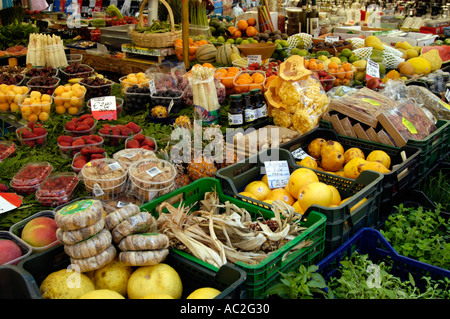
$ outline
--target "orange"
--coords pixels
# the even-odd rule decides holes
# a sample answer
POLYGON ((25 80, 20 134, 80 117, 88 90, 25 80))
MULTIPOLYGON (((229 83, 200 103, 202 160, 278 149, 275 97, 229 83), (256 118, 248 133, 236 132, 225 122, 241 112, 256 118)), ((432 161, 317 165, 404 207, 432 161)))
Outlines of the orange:
POLYGON ((223 85, 224 85, 226 89, 232 89, 234 87, 233 78, 222 78, 221 81, 223 85))
POLYGON ((251 75, 253 79, 253 83, 258 83, 256 84, 264 83, 265 79, 265 76, 261 73, 254 73, 251 75))
POLYGON ((217 69, 214 75, 215 78, 222 78, 227 76, 227 70, 225 69, 217 69))
POLYGON ((313 182, 317 182, 320 180, 319 179, 317 175, 312 169, 308 168, 298 168, 291 173, 288 183, 289 185, 289 190, 292 196, 297 199, 298 197, 299 191, 301 187, 309 183, 313 182))
POLYGON ((310 60, 308 69, 311 70, 318 70, 318 63, 316 61, 312 61, 310 60))
POLYGON ((290 193, 284 189, 272 189, 265 199, 268 200, 280 200, 285 202, 290 205, 293 205, 295 200, 294 199, 290 193))
POLYGON ((232 35, 236 29, 237 31, 237 28, 233 26, 229 26, 231 27, 228 27, 228 30, 232 35))
POLYGON ((332 69, 336 70, 339 69, 339 65, 335 62, 330 62, 328 65, 328 69, 332 69))
POLYGON ((191 38, 189 38, 189 45, 193 45, 194 44, 194 40, 191 38))
POLYGON ((346 71, 345 74, 345 79, 352 79, 353 75, 353 71, 346 71))
POLYGON ((236 31, 235 29, 233 33, 232 31, 232 35, 234 38, 238 38, 242 36, 242 34, 241 30, 237 29, 236 31))
POLYGON ((248 37, 252 37, 256 35, 258 32, 256 28, 252 26, 250 26, 245 30, 247 31, 245 31, 248 37))
POLYGON ((316 62, 317 64, 317 59, 313 58, 309 60, 310 64, 312 62, 316 62))
POLYGON ((309 60, 305 59, 304 60, 304 67, 307 69, 309 69, 309 60))
POLYGON ((189 61, 192 62, 196 60, 196 56, 195 53, 191 55, 190 53, 189 57, 189 61))
POLYGON ((196 52, 198 48, 196 46, 192 45, 190 45, 189 48, 189 55, 195 55, 196 52))
POLYGON ((248 26, 255 26, 256 24, 256 19, 252 17, 250 18, 248 18, 247 21, 248 26))
POLYGON ((215 69, 215 67, 210 63, 204 63, 203 62, 202 67, 205 67, 215 69))
POLYGON ((340 79, 344 79, 345 77, 345 71, 341 68, 339 68, 335 74, 336 78, 340 79))
POLYGON ((248 24, 246 20, 239 20, 237 24, 237 28, 242 31, 244 31, 248 28, 248 24))
POLYGON ((350 83, 350 79, 343 79, 342 81, 342 85, 349 85, 350 83))
POLYGON ((352 65, 350 63, 346 62, 342 63, 341 67, 346 71, 352 71, 352 65))
POLYGON ((333 199, 333 193, 330 187, 326 184, 322 182, 312 182, 305 185, 300 188, 298 197, 298 201, 302 209, 307 211, 310 206, 313 205, 326 206, 330 205, 333 199))
POLYGON ((254 195, 257 199, 261 201, 264 200, 271 191, 267 184, 261 181, 255 181, 251 182, 245 187, 244 192, 248 192, 254 195))
POLYGON ((235 67, 229 67, 227 71, 229 72, 227 73, 233 72, 231 73, 236 73, 240 71, 239 68, 235 67))
POLYGON ((174 45, 177 46, 182 47, 183 45, 183 41, 180 37, 178 40, 177 38, 174 42, 174 45))
POLYGON ((248 86, 248 90, 250 91, 254 89, 259 89, 263 90, 263 85, 261 84, 251 84, 248 86))
POLYGON ((203 39, 199 41, 200 45, 198 46, 201 46, 209 43, 207 40, 203 39))

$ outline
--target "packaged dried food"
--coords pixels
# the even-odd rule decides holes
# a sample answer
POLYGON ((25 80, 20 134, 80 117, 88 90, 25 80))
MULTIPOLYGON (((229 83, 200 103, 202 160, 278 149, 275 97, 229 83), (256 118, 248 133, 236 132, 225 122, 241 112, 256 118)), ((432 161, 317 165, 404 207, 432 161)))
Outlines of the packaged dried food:
POLYGON ((147 189, 152 189, 156 190, 165 188, 169 186, 173 183, 177 173, 175 167, 169 162, 165 160, 159 159, 145 159, 134 163, 130 166, 128 172, 130 180, 140 187, 147 189))
POLYGON ((156 155, 153 151, 140 148, 134 148, 130 149, 124 149, 117 152, 113 154, 113 158, 126 168, 127 168, 132 164, 135 162, 145 159, 156 159, 156 155))
POLYGON ((79 181, 79 180, 76 174, 72 172, 56 172, 51 174, 50 174, 40 186, 36 192, 36 199, 44 206, 50 206, 55 207, 63 204, 69 202, 72 198, 79 181))
POLYGON ((52 171, 53 167, 50 163, 46 162, 30 162, 21 167, 11 180, 10 185, 16 193, 21 194, 29 194, 35 192, 39 187, 42 183, 52 171))

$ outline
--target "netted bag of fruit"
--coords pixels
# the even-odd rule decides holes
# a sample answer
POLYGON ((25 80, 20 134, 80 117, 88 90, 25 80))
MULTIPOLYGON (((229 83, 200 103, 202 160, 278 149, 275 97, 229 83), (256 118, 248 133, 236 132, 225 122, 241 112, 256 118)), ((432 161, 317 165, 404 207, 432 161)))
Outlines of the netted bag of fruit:
POLYGON ((288 38, 289 48, 290 49, 296 48, 298 44, 303 44, 304 49, 309 50, 312 46, 312 35, 304 33, 300 33, 292 35, 288 38))
POLYGON ((384 45, 385 49, 383 51, 383 56, 384 60, 383 61, 388 69, 396 69, 401 62, 405 62, 405 59, 402 58, 403 54, 403 53, 396 49, 388 46, 384 45))
POLYGON ((356 37, 354 38, 350 38, 346 40, 352 43, 352 50, 354 50, 362 48, 365 46, 364 39, 356 37))
POLYGON ((355 56, 356 56, 360 59, 364 60, 368 60, 370 57, 372 53, 373 48, 371 47, 364 47, 356 49, 353 52, 355 56))

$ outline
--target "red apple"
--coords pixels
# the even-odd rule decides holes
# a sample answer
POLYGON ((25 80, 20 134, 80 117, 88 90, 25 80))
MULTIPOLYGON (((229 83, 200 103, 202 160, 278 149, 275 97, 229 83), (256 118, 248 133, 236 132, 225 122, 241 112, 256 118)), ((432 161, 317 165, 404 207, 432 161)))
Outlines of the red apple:
POLYGON ((57 224, 53 218, 44 216, 40 216, 33 219, 28 222, 23 229, 21 235, 21 239, 23 240, 31 246, 36 247, 43 247, 57 241, 56 232, 57 228, 57 224))

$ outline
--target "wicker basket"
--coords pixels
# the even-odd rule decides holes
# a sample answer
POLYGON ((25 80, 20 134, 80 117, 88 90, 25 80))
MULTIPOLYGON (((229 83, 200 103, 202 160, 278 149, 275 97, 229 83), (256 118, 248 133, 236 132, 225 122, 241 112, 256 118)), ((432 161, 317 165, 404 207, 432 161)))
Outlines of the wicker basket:
MULTIPOLYGON (((158 0, 164 4, 168 11, 171 24, 171 32, 161 33, 140 33, 134 30, 130 30, 130 35, 135 45, 140 47, 149 48, 165 48, 174 46, 174 41, 182 36, 182 30, 175 31, 175 25, 174 21, 173 12, 171 8, 165 0, 158 0)), ((141 5, 139 15, 139 20, 137 28, 143 27, 143 11, 147 4, 148 0, 144 0, 141 5)))

